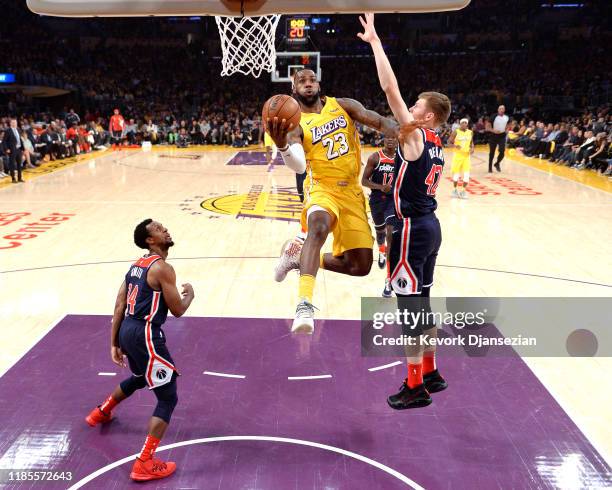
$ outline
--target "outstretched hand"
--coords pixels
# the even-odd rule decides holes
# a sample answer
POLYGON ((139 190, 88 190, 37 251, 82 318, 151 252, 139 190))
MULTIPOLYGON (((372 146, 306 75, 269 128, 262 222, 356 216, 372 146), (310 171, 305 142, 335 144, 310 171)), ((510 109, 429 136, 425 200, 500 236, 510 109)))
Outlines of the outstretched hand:
POLYGON ((401 125, 399 134, 398 139, 403 143, 416 129, 426 127, 427 120, 419 119, 415 119, 407 123, 401 125))
POLYGON ((358 33, 357 36, 365 42, 371 43, 371 42, 379 39, 374 25, 374 13, 364 13, 365 20, 360 15, 359 19, 364 29, 364 33, 358 33))

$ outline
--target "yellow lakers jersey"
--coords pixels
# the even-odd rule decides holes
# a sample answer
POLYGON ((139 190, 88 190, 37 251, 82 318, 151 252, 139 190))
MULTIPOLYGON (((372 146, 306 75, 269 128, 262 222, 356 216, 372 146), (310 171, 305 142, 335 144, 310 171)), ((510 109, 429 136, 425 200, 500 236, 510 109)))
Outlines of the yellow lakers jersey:
POLYGON ((463 153, 469 153, 471 148, 472 136, 472 130, 469 129, 463 130, 459 127, 456 131, 455 144, 461 147, 460 151, 463 153))
POLYGON ((327 96, 321 113, 302 113, 300 123, 303 133, 303 144, 309 174, 313 180, 332 180, 345 181, 349 183, 357 183, 361 167, 360 143, 358 133, 353 121, 335 98, 327 96))

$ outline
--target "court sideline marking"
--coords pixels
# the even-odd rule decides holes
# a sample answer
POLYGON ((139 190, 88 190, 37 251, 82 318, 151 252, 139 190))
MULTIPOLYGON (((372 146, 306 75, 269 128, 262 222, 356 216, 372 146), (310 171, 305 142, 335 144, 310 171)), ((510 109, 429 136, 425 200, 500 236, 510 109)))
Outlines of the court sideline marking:
POLYGON ((208 371, 204 371, 203 374, 213 376, 230 378, 245 379, 247 375, 231 374, 218 372, 208 371))

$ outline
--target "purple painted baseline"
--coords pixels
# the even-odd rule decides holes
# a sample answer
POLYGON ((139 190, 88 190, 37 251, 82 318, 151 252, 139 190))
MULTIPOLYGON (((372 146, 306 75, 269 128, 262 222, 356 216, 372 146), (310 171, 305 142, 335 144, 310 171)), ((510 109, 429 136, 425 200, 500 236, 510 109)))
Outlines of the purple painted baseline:
MULTIPOLYGON (((397 412, 388 409, 384 398, 398 387, 406 371, 402 365, 370 373, 367 369, 397 360, 360 357, 360 322, 331 320, 318 322, 315 337, 290 336, 288 320, 217 318, 171 318, 165 328, 171 352, 182 375, 179 379, 179 403, 162 444, 219 436, 268 436, 301 439, 337 447, 371 458, 399 472, 428 489, 555 488, 566 482, 569 474, 575 476, 582 488, 603 488, 612 485, 610 468, 520 358, 444 358, 438 363, 451 388, 434 396, 434 403, 425 409, 397 412), (332 374, 330 379, 291 381, 288 376, 317 375, 332 374), (247 375, 243 380, 203 375, 204 371, 247 375)), ((147 390, 139 391, 115 410, 116 419, 105 427, 88 428, 83 417, 127 375, 110 362, 108 344, 109 316, 69 315, 0 379, 0 460, 3 468, 15 464, 49 470, 73 471, 73 483, 100 468, 139 451, 156 398, 147 390), (97 372, 120 372, 114 377, 99 376, 97 372)), ((286 489, 400 489, 408 486, 377 468, 337 453, 297 445, 257 441, 232 441, 186 446, 159 453, 160 458, 176 460, 179 468, 170 479, 144 484, 145 488, 286 489)), ((122 488, 130 486, 130 462, 101 475, 84 488, 122 488)), ((44 485, 44 488, 67 488, 67 483, 44 485)), ((42 488, 38 485, 22 484, 12 488, 42 488)))
MULTIPOLYGON (((267 165, 266 156, 265 151, 254 151, 246 150, 244 151, 240 151, 229 160, 225 165, 246 165, 250 166, 259 165, 267 165)), ((278 152, 277 157, 273 160, 273 164, 277 166, 284 165, 282 158, 278 152)))

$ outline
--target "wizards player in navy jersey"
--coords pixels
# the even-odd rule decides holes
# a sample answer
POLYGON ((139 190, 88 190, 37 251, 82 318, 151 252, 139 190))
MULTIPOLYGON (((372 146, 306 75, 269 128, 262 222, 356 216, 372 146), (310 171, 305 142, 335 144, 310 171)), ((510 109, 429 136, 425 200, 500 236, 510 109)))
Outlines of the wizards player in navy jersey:
MULTIPOLYGON (((441 142, 434 129, 447 121, 451 110, 450 101, 446 95, 436 92, 423 92, 409 110, 401 95, 398 83, 374 26, 374 14, 365 14, 365 19, 359 18, 365 32, 357 34, 360 38, 371 45, 375 58, 379 80, 393 114, 400 124, 399 144, 395 165, 395 176, 392 190, 396 213, 393 223, 393 237, 389 255, 392 287, 398 298, 399 310, 414 309, 430 312, 429 292, 433 282, 434 267, 441 242, 440 224, 434 213, 437 207, 436 190, 442 175, 444 160, 441 142)), ((423 340, 436 337, 437 327, 426 322, 410 325, 402 325, 404 333, 408 333, 417 339, 414 346, 406 347, 408 375, 398 393, 390 396, 387 401, 394 410, 428 406, 432 401, 430 394, 445 389, 448 385, 435 367, 435 347, 423 340)))
POLYGON ((154 453, 167 428, 173 411, 178 401, 176 382, 177 372, 167 347, 162 325, 166 321, 168 310, 178 318, 186 312, 194 297, 193 287, 189 284, 183 284, 182 296, 177 290, 175 270, 166 262, 168 250, 174 244, 168 230, 160 223, 147 218, 134 229, 134 241, 137 246, 148 250, 148 254, 140 258, 131 266, 122 283, 117 296, 111 328, 111 358, 118 366, 125 367, 126 356, 132 375, 120 383, 109 397, 86 417, 86 422, 92 426, 112 420, 112 411, 115 406, 138 390, 148 386, 157 397, 157 404, 149 423, 148 434, 141 452, 134 463, 130 477, 139 482, 167 477, 176 470, 175 462, 163 462, 154 458, 154 453))
POLYGON ((361 185, 371 189, 369 200, 371 215, 375 226, 376 238, 379 249, 378 266, 383 269, 387 263, 387 276, 383 293, 383 297, 391 297, 391 292, 389 268, 387 258, 386 238, 391 234, 391 226, 386 222, 395 215, 393 197, 391 192, 394 175, 394 169, 396 153, 398 142, 397 137, 387 136, 384 139, 384 147, 373 154, 369 157, 362 176, 361 185))

